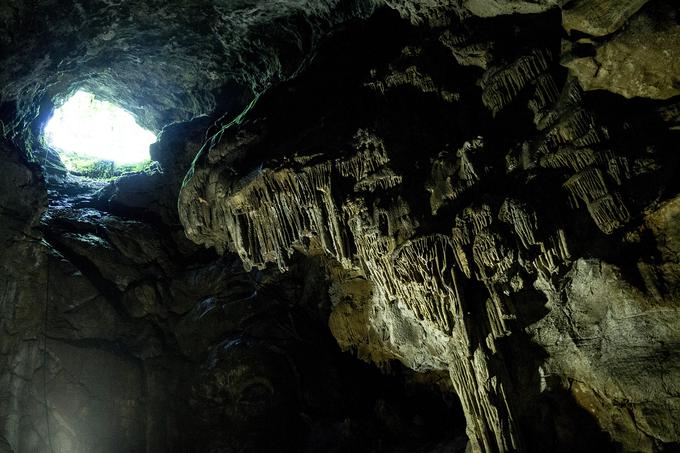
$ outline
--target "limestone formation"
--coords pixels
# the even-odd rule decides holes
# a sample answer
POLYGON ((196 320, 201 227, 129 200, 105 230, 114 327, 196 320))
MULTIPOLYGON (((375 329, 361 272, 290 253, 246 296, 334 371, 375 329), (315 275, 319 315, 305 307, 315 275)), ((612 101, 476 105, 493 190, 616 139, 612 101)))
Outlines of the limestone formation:
POLYGON ((550 84, 544 85, 540 76, 547 70, 550 58, 549 52, 539 50, 517 58, 509 66, 494 68, 487 71, 482 79, 483 99, 484 103, 494 114, 506 107, 530 82, 536 81, 537 96, 543 105, 547 103, 544 98, 556 95, 554 87, 550 84))
MULTIPOLYGON (((398 151, 389 148, 387 139, 364 127, 355 131, 350 149, 338 148, 334 157, 312 152, 295 166, 283 161, 249 171, 232 170, 230 174, 247 176, 224 181, 220 163, 212 155, 246 156, 249 143, 224 138, 203 150, 180 194, 180 215, 190 239, 225 250, 232 246, 246 265, 264 269, 269 262, 286 271, 299 253, 309 257, 321 257, 332 285, 330 291, 334 306, 330 326, 340 345, 381 366, 394 358, 415 369, 448 369, 466 415, 468 436, 474 448, 484 451, 508 451, 526 448, 517 424, 521 411, 511 369, 500 365, 499 345, 513 341, 523 310, 517 295, 531 288, 531 282, 555 282, 575 262, 569 237, 573 234, 549 217, 544 217, 527 201, 495 193, 487 203, 469 203, 477 187, 487 185, 494 176, 492 150, 483 136, 464 142, 456 152, 441 151, 434 155, 425 187, 430 194, 429 213, 436 218, 442 212, 457 212, 447 233, 419 234, 425 221, 412 203, 417 194, 403 195, 410 176, 393 160, 398 151), (480 311, 469 297, 470 280, 480 282, 488 293, 480 311)), ((504 157, 511 174, 543 168, 561 172, 561 183, 552 190, 562 194, 565 209, 584 207, 596 228, 611 235, 631 222, 631 213, 620 191, 633 176, 628 156, 615 153, 616 137, 602 124, 596 112, 585 103, 581 88, 570 78, 560 88, 551 51, 541 46, 522 51, 507 62, 491 55, 472 64, 487 69, 480 77, 480 105, 496 117, 523 104, 539 133, 516 154, 504 157)), ((423 94, 439 91, 432 77, 408 65, 406 71, 363 86, 387 97, 399 87, 415 87, 423 94)), ((468 65, 459 43, 474 42, 475 38, 457 39, 450 33, 440 42, 450 48, 457 63, 468 65)), ((263 128, 254 122, 245 124, 237 134, 252 136, 251 127, 263 128)), ((246 164, 247 159, 238 158, 230 164, 233 170, 246 164)), ((424 55, 424 50, 403 55, 424 55)), ((452 102, 466 102, 462 96, 452 102)))

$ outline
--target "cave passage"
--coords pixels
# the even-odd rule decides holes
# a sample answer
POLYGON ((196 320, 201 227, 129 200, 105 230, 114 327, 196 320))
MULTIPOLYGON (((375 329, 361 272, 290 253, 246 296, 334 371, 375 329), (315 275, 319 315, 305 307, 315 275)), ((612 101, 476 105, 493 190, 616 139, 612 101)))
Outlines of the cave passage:
POLYGON ((680 11, 677 0, 172 0, 164 1, 0 0, 0 453, 680 453, 680 11))
POLYGON ((64 104, 55 110, 44 130, 44 134, 47 144, 58 151, 65 166, 72 171, 77 171, 100 160, 111 161, 118 165, 138 164, 149 160, 149 145, 157 140, 155 134, 137 124, 132 114, 110 102, 98 99, 91 93, 80 90, 66 100, 64 104))

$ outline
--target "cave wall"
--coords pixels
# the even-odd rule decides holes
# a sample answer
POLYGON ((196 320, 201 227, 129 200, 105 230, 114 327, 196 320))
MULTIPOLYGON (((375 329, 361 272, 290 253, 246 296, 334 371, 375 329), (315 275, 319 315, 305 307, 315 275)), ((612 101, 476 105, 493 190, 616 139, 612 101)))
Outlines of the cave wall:
MULTIPOLYGON (((43 178, 41 167, 29 163, 16 148, 4 147, 2 157, 6 176, 3 187, 2 324, 2 374, 0 451, 98 452, 367 451, 397 445, 429 446, 452 449, 465 448, 464 424, 444 375, 419 375, 395 367, 388 376, 341 353, 327 327, 327 287, 322 273, 309 264, 300 264, 293 279, 277 273, 247 273, 236 256, 223 258, 194 246, 179 233, 176 205, 163 203, 169 198, 176 199, 180 184, 173 172, 131 175, 106 183, 71 176, 43 178)), ((191 137, 200 137, 206 125, 201 120, 167 130, 154 152, 163 152, 163 163, 191 161, 191 137)))
POLYGON ((465 451, 671 451, 680 443, 677 306, 679 246, 677 164, 679 87, 677 9, 670 0, 531 2, 508 0, 337 2, 49 2, 9 2, 0 7, 1 39, 0 247, 0 452, 465 451), (128 108, 144 124, 162 133, 150 151, 159 168, 101 183, 67 174, 38 137, 53 107, 79 86, 128 108))
MULTIPOLYGON (((669 225, 652 234, 646 216, 658 217, 673 201, 676 133, 662 110, 673 103, 638 100, 629 103, 612 94, 583 91, 595 88, 571 62, 560 65, 564 44, 559 26, 563 19, 578 29, 577 10, 560 15, 553 11, 536 16, 471 19, 433 34, 408 36, 382 65, 373 57, 361 76, 358 54, 350 71, 337 59, 322 80, 310 66, 305 78, 266 94, 240 124, 231 127, 201 150, 180 192, 180 215, 189 239, 223 251, 236 251, 247 268, 265 269, 271 262, 284 272, 296 255, 323 256, 332 283, 330 329, 343 348, 379 365, 396 359, 412 369, 447 371, 464 408, 471 447, 479 451, 539 450, 547 446, 562 451, 588 448, 561 419, 552 417, 546 393, 561 401, 560 411, 577 413, 580 406, 624 451, 649 451, 677 442, 677 398, 674 347, 678 337, 672 321, 677 315, 674 280, 662 277, 657 245, 669 225), (342 77, 343 88, 334 91, 333 77, 342 77), (275 105, 288 106, 277 117, 275 105)), ((674 69, 656 71, 632 53, 626 53, 627 63, 648 78, 644 83, 613 70, 607 86, 613 93, 663 99, 677 94, 664 77, 676 78, 674 69), (666 89, 670 92, 648 91, 644 84, 666 89)), ((614 47, 645 20, 636 18, 600 48, 614 47)), ((652 16, 668 6, 660 2, 639 11, 639 18, 652 16)), ((655 26, 654 33, 666 34, 665 24, 655 26)))

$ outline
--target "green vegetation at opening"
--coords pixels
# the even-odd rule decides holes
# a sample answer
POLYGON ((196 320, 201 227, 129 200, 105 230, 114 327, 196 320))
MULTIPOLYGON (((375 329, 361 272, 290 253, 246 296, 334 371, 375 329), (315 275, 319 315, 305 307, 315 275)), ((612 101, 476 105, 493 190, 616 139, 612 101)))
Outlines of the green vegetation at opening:
POLYGON ((79 89, 55 109, 44 127, 40 138, 43 145, 47 151, 42 165, 47 166, 50 151, 56 155, 50 162, 52 170, 63 173, 68 172, 72 174, 100 180, 107 180, 131 173, 146 171, 153 171, 159 167, 150 160, 149 147, 157 138, 154 133, 141 127, 131 113, 108 101, 96 98, 94 94, 79 89))
POLYGON ((158 170, 158 166, 157 162, 149 160, 131 164, 118 164, 113 161, 99 159, 95 157, 87 156, 73 152, 61 151, 59 154, 62 161, 71 174, 99 180, 108 180, 128 174, 142 172, 154 172, 158 170))

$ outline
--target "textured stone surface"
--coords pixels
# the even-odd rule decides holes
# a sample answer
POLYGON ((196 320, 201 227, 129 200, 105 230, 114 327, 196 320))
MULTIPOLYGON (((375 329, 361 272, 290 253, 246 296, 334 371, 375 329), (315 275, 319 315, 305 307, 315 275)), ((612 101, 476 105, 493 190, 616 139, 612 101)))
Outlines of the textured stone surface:
POLYGON ((0 147, 0 166, 3 170, 0 185, 0 246, 2 250, 0 262, 0 368, 0 421, 3 427, 0 436, 0 447, 12 451, 19 440, 21 416, 18 409, 25 407, 30 395, 25 386, 26 381, 30 381, 37 362, 37 349, 35 344, 21 342, 22 336, 35 338, 39 331, 44 310, 44 293, 38 284, 45 281, 45 251, 40 242, 41 236, 37 228, 40 216, 47 202, 45 187, 37 166, 30 165, 20 151, 10 144, 2 143, 0 147))
POLYGON ((672 451, 680 443, 678 291, 680 261, 677 106, 675 66, 662 55, 677 53, 675 6, 670 1, 628 2, 616 9, 608 2, 442 1, 118 2, 37 2, 0 5, 1 45, 0 246, 0 452, 331 452, 672 451), (36 139, 55 104, 80 86, 125 106, 161 134, 150 155, 158 162, 147 171, 96 182, 68 174, 56 155, 36 139), (602 62, 595 83, 579 64, 602 62))
POLYGON ((643 6, 646 4, 648 0, 630 0, 622 1, 602 0, 598 1, 576 0, 568 3, 563 9, 562 18, 563 26, 568 32, 577 31, 593 36, 604 36, 616 31, 632 16, 643 6))
POLYGON ((481 17, 489 17, 513 14, 532 14, 541 13, 560 5, 560 0, 536 1, 491 0, 465 0, 463 3, 465 7, 471 14, 481 17))
POLYGON ((567 58, 564 63, 576 76, 584 88, 588 90, 604 89, 628 97, 643 97, 657 99, 666 99, 680 95, 680 28, 677 8, 672 4, 656 3, 645 8, 632 18, 627 26, 605 42, 593 46, 593 56, 567 58))
MULTIPOLYGON (((299 143, 299 127, 267 108, 276 99, 301 111, 324 108, 280 91, 267 94, 242 122, 225 131, 199 154, 180 194, 180 216, 189 238, 222 251, 234 250, 248 268, 266 268, 269 262, 286 271, 295 255, 324 256, 334 305, 329 326, 343 348, 382 366, 395 358, 415 370, 448 370, 466 416, 468 433, 474 450, 515 450, 552 442, 561 449, 577 448, 578 440, 558 433, 539 441, 531 427, 522 433, 520 427, 535 415, 524 411, 544 393, 571 389, 568 379, 580 379, 570 370, 553 366, 534 369, 537 380, 543 371, 562 376, 561 386, 530 389, 507 357, 523 357, 521 329, 531 321, 535 309, 524 306, 544 297, 531 290, 534 285, 551 295, 572 279, 580 282, 563 298, 577 304, 582 285, 597 287, 602 280, 625 288, 624 278, 615 274, 580 276, 582 240, 616 242, 647 197, 624 197, 648 170, 633 170, 649 145, 632 143, 620 120, 589 106, 578 84, 562 75, 551 47, 527 21, 527 30, 515 21, 516 39, 511 59, 504 44, 481 31, 457 37, 450 32, 439 42, 451 52, 448 65, 428 66, 428 59, 442 50, 410 43, 388 65, 366 72, 363 88, 381 94, 380 102, 364 95, 365 114, 344 113, 348 126, 341 131, 318 124, 305 138, 302 149, 324 149, 324 153, 289 151, 272 157, 267 144, 299 143), (592 230, 580 226, 583 218, 555 220, 555 211, 567 211, 569 204, 591 218, 592 230), (434 114, 454 125, 457 146, 446 145, 448 137, 437 125, 434 114), (476 60, 465 59, 464 49, 476 42, 493 51, 476 60), (398 103, 415 94, 425 97, 414 111, 399 111, 398 103), (486 116, 483 127, 462 122, 456 112, 486 116), (440 76, 448 70, 458 83, 453 88, 440 76), (547 179, 529 176, 535 172, 553 175, 547 179), (505 131, 501 145, 495 127, 505 131), (481 200, 474 197, 478 190, 486 191, 481 200), (525 123, 511 118, 523 114, 525 123), (514 133, 504 127, 513 121, 514 133), (482 93, 474 91, 475 78, 482 93), (567 271, 574 265, 576 277, 567 271)), ((584 379, 606 402, 593 414, 584 388, 572 389, 571 399, 590 411, 601 428, 626 447, 652 450, 657 442, 677 442, 678 431, 669 422, 676 410, 665 402, 675 391, 659 385, 659 396, 641 404, 656 407, 656 422, 665 427, 655 432, 609 415, 619 396, 600 387, 591 371, 584 379)), ((575 359, 564 359, 540 340, 535 340, 555 362, 573 363, 575 359)), ((661 339, 664 321, 657 320, 661 330, 637 341, 641 346, 661 339)), ((512 26, 500 19, 493 22, 500 37, 512 26)), ((302 93, 315 87, 292 84, 288 92, 302 93)), ((614 289, 608 288, 592 299, 595 306, 614 289)), ((608 378, 633 371, 605 369, 608 378)), ((327 94, 323 105, 338 105, 334 94, 327 94)), ((344 98, 345 112, 354 112, 352 98, 344 98)), ((593 329, 601 320, 591 317, 582 324, 593 329)), ((559 331, 578 342, 583 333, 559 331)), ((670 331, 663 344, 673 343, 678 332, 670 331)), ((642 312, 644 296, 631 304, 642 312)), ((651 360, 649 353, 640 350, 640 361, 651 360)), ((611 354, 622 349, 612 338, 611 354)), ((665 138, 655 146, 670 150, 665 138)), ((545 306, 557 317, 561 309, 545 306)))
POLYGON ((30 233, 36 237, 21 243, 21 253, 2 255, 3 274, 2 311, 17 315, 3 318, 2 352, 1 445, 9 451, 191 451, 261 451, 274 445, 284 451, 368 451, 397 445, 436 451, 439 447, 462 452, 466 444, 460 419, 451 405, 443 401, 440 391, 422 390, 426 396, 404 396, 422 384, 408 383, 408 376, 387 378, 340 355, 325 327, 325 316, 315 314, 327 303, 324 280, 312 280, 304 293, 293 282, 277 280, 276 272, 263 276, 242 271, 239 261, 201 252, 176 236, 177 212, 172 200, 196 151, 194 140, 199 140, 210 120, 167 129, 156 149, 165 172, 131 175, 107 184, 53 175, 48 186, 50 207, 41 220, 47 244, 36 229, 47 195, 37 172, 15 149, 7 148, 5 205, 23 215, 2 219, 8 240, 30 233), (273 431, 263 431, 262 420, 273 418, 289 422, 268 424, 273 431), (25 191, 11 191, 15 184, 25 191), (277 398, 269 398, 273 387, 277 398))
POLYGON ((0 53, 2 57, 1 100, 4 112, 13 106, 21 113, 17 118, 3 113, 4 126, 19 134, 22 126, 33 120, 37 107, 43 102, 46 110, 52 101, 63 100, 64 95, 80 87, 122 106, 133 113, 146 126, 158 132, 164 125, 212 112, 216 107, 231 111, 242 108, 251 94, 295 73, 323 35, 345 20, 369 14, 374 6, 368 1, 339 2, 335 1, 269 2, 256 0, 235 2, 195 1, 156 2, 150 1, 119 2, 95 1, 42 2, 38 3, 4 2, 0 10, 0 53))
POLYGON ((531 328, 550 356, 543 371, 547 374, 557 373, 571 379, 570 388, 577 401, 600 421, 602 427, 628 451, 654 451, 654 439, 664 442, 676 442, 678 430, 676 423, 679 406, 677 381, 679 370, 676 346, 679 333, 676 323, 678 308, 674 300, 655 300, 655 287, 642 292, 625 281, 617 267, 596 260, 578 260, 573 266, 562 294, 548 293, 549 315, 531 328))

